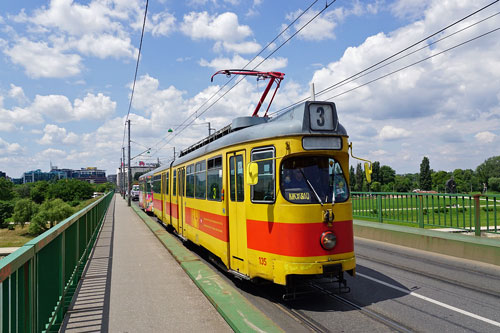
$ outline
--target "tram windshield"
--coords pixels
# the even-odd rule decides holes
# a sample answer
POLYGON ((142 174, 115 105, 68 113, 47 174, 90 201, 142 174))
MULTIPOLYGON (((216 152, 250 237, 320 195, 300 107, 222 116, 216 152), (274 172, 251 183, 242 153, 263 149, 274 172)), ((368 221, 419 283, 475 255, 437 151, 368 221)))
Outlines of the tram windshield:
POLYGON ((323 156, 303 156, 299 157, 289 158, 283 161, 280 172, 280 185, 282 193, 286 200, 295 203, 305 204, 312 203, 335 203, 347 201, 349 194, 346 179, 344 176, 340 163, 331 157, 323 156))

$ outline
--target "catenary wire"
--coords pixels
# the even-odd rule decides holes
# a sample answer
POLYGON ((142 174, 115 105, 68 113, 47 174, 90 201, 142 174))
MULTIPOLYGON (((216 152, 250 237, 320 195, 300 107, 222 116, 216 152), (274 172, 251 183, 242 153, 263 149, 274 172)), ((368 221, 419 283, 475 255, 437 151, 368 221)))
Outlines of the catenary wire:
POLYGON ((144 15, 142 28, 140 42, 137 58, 133 84, 131 94, 128 110, 125 123, 124 126, 124 130, 122 143, 122 147, 124 147, 125 143, 126 124, 128 120, 132 104, 135 88, 138 71, 138 69, 142 47, 143 39, 145 28, 146 19, 147 15, 148 5, 149 0, 146 0, 145 10, 144 15))
POLYGON ((500 27, 499 27, 477 36, 455 45, 451 47, 437 53, 405 66, 391 72, 369 81, 356 87, 354 87, 343 92, 325 99, 327 101, 332 99, 343 95, 347 93, 358 89, 362 87, 382 79, 394 74, 423 62, 430 59, 449 51, 464 45, 497 31, 500 30, 500 27))
MULTIPOLYGON (((191 125, 183 125, 194 115, 196 120, 199 117, 198 112, 200 110, 211 100, 219 93, 231 82, 236 78, 233 75, 231 78, 206 100, 179 125, 174 125, 176 134, 178 129, 184 126, 183 130, 191 125)), ((312 7, 312 6, 318 2, 318 0, 315 0, 299 15, 290 23, 270 42, 249 61, 242 69, 246 69, 254 60, 268 48, 284 33, 312 7)), ((163 138, 152 146, 159 145, 163 141, 167 139, 168 135, 163 138)), ((168 142, 164 145, 157 149, 158 150, 164 147, 168 142)), ((241 82, 240 79, 235 85, 235 86, 241 82)), ((255 69, 256 67, 252 68, 255 69)))
MULTIPOLYGON (((500 1, 500 0, 496 0, 458 20, 454 22, 434 33, 393 54, 378 62, 338 82, 318 92, 317 95, 321 94, 327 90, 330 90, 337 86, 345 83, 350 80, 353 80, 362 74, 397 56, 425 41, 450 28, 454 26, 480 12, 488 8, 494 4, 500 1)), ((281 113, 307 100, 309 98, 305 98, 288 106, 271 113, 269 115, 273 115, 281 113)))
MULTIPOLYGON (((278 47, 253 68, 254 69, 261 65, 265 61, 276 52, 289 41, 304 29, 308 25, 321 14, 333 4, 337 0, 333 0, 329 3, 326 3, 324 8, 320 11, 307 22, 304 25, 288 38, 278 47)), ((197 119, 197 118, 205 113, 234 88, 245 78, 243 78, 238 81, 225 92, 204 110, 186 125, 188 126, 197 119)), ((178 135, 184 130, 180 130, 173 134, 167 142, 163 145, 156 149, 154 153, 158 152, 158 151, 174 139, 178 135)))

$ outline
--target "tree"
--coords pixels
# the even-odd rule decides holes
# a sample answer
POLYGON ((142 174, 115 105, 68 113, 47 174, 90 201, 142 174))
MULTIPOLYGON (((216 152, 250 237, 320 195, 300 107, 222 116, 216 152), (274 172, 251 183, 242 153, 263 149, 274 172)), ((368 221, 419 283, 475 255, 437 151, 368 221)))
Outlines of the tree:
POLYGON ((37 181, 39 182, 35 182, 31 189, 30 196, 33 201, 38 204, 40 204, 44 202, 47 196, 47 192, 49 185, 50 184, 46 181, 37 181))
POLYGON ((52 199, 58 198, 64 201, 68 202, 77 200, 79 201, 89 199, 92 197, 94 190, 93 186, 87 182, 74 179, 64 179, 50 184, 47 190, 47 198, 52 199))
POLYGON ((350 166, 349 174, 350 188, 351 191, 354 191, 356 184, 355 171, 353 166, 350 166))
POLYGON ((14 190, 17 194, 19 198, 30 198, 32 183, 28 183, 24 184, 18 185, 14 187, 14 190))
MULTIPOLYGON (((382 165, 384 166, 380 167, 379 180, 382 185, 385 185, 394 182, 396 173, 394 169, 393 170, 390 166, 382 165)), ((392 186, 391 189, 392 191, 392 186)))
POLYGON ((381 183, 377 181, 372 181, 371 186, 371 190, 374 192, 380 192, 381 190, 381 183))
POLYGON ((363 187, 364 174, 363 171, 361 164, 362 163, 358 163, 356 168, 356 172, 355 179, 356 179, 355 186, 355 191, 362 191, 363 187))
POLYGON ((489 186, 488 182, 491 177, 500 177, 500 156, 493 156, 495 157, 491 157, 486 160, 476 168, 476 172, 480 182, 485 183, 489 186))
POLYGON ((6 179, 2 177, 1 179, 0 177, 0 200, 9 200, 13 199, 14 195, 13 189, 14 185, 11 181, 6 179))
POLYGON ((12 217, 15 222, 19 224, 24 228, 25 223, 31 220, 33 216, 37 213, 39 209, 39 205, 34 202, 31 199, 25 198, 18 200, 15 204, 14 209, 12 217))
POLYGON ((136 172, 134 175, 133 179, 134 181, 138 181, 140 179, 138 178, 149 171, 144 171, 146 172, 136 172))
POLYGON ((8 201, 0 201, 0 228, 4 228, 8 226, 7 225, 6 219, 10 218, 13 212, 14 206, 12 202, 8 201))
POLYGON ((419 177, 420 189, 425 190, 427 191, 432 189, 432 180, 429 160, 425 155, 420 165, 420 175, 419 177))
POLYGON ((69 204, 58 198, 59 199, 49 200, 45 201, 40 207, 39 211, 32 219, 29 228, 29 232, 32 234, 39 234, 49 229, 61 221, 73 214, 73 210, 69 204), (47 227, 48 222, 50 226, 47 227))
POLYGON ((396 175, 394 184, 394 188, 396 192, 410 192, 412 188, 412 183, 409 177, 398 175, 396 175))
POLYGON ((451 178, 451 173, 449 173, 445 171, 440 171, 436 172, 431 175, 433 187, 437 192, 441 192, 441 193, 445 192, 445 184, 447 180, 451 178))
POLYGON ((491 177, 488 179, 489 189, 496 191, 500 192, 500 177, 491 177))
POLYGON ((372 163, 372 182, 379 182, 381 181, 380 176, 380 162, 378 161, 376 161, 372 163))

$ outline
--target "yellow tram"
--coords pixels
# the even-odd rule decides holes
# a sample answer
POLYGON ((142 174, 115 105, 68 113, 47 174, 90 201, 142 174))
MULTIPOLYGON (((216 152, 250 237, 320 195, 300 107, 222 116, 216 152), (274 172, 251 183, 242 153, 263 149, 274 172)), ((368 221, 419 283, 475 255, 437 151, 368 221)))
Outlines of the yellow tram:
POLYGON ((144 176, 152 176, 153 210, 158 219, 175 230, 179 237, 199 245, 211 252, 228 271, 238 277, 248 279, 262 278, 285 286, 299 276, 330 276, 342 283, 344 271, 354 276, 356 263, 354 252, 351 200, 349 190, 349 146, 347 132, 338 120, 335 104, 331 102, 307 101, 274 118, 260 117, 244 117, 235 119, 230 125, 182 152, 179 158, 167 166, 159 168, 144 176))

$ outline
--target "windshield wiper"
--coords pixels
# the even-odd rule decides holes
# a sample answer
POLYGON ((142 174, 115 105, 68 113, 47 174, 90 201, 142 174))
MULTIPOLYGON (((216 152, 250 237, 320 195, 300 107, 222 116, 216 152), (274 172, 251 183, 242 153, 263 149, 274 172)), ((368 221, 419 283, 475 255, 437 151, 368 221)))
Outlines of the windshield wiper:
POLYGON ((313 186, 308 179, 302 169, 303 168, 299 168, 299 169, 303 176, 306 181, 306 182, 315 195, 317 199, 321 205, 322 206, 324 205, 323 202, 316 191, 313 186))

